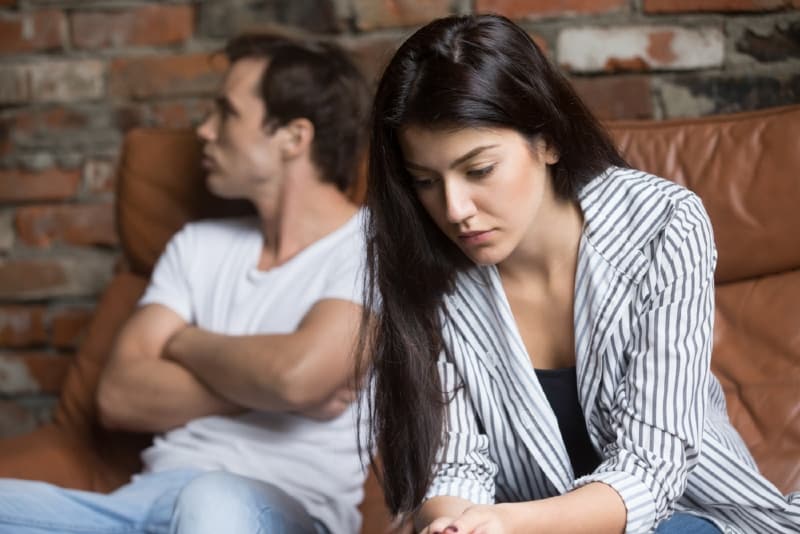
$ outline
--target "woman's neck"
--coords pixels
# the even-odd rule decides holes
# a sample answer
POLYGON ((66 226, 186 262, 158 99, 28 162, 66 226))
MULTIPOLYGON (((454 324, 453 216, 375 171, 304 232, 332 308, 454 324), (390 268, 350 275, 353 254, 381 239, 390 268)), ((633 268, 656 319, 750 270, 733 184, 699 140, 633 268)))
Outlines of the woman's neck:
POLYGON ((512 254, 497 266, 504 282, 517 286, 528 286, 532 284, 548 287, 556 280, 574 276, 583 226, 583 216, 577 201, 560 199, 554 195, 542 203, 539 213, 528 231, 512 254))

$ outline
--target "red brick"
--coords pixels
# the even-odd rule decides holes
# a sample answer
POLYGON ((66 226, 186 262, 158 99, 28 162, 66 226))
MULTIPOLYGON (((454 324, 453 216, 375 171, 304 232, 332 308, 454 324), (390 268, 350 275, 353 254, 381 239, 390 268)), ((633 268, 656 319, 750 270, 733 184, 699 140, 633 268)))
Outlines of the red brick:
POLYGON ((18 259, 14 260, 0 260, 0 298, 20 298, 33 297, 60 290, 69 285, 68 275, 61 263, 53 259, 18 259))
POLYGON ((48 9, 18 15, 12 18, 0 19, 0 54, 10 54, 59 49, 63 47, 64 29, 66 22, 64 14, 60 10, 48 9))
POLYGON ((77 193, 81 178, 79 170, 68 170, 54 168, 36 172, 19 170, 0 170, 0 202, 12 202, 50 200, 62 200, 72 197, 77 193))
POLYGON ((601 120, 620 119, 645 119, 653 117, 653 105, 650 78, 645 76, 612 76, 608 77, 576 78, 571 80, 576 91, 593 113, 601 120))
POLYGON ((193 54, 189 55, 157 56, 133 58, 120 58, 113 61, 110 68, 110 84, 109 91, 112 96, 126 98, 132 97, 139 98, 156 96, 205 95, 214 92, 220 82, 226 63, 220 58, 216 58, 206 54, 193 54))
MULTIPOLYGON (((91 111, 69 109, 60 106, 46 108, 32 109, 28 108, 11 110, 0 115, 0 149, 10 152, 14 149, 34 145, 40 145, 42 140, 53 139, 63 140, 69 139, 71 135, 80 133, 89 124, 91 111)), ((4 190, 0 185, 0 191, 4 190)))
POLYGON ((85 308, 72 308, 54 311, 50 314, 51 326, 51 337, 50 342, 52 346, 59 348, 73 349, 77 347, 83 338, 92 315, 92 310, 85 308))
POLYGON ((451 14, 451 0, 353 0, 357 27, 362 30, 371 30, 381 28, 403 27, 421 25, 435 18, 443 17, 451 14))
POLYGON ((207 115, 210 110, 211 104, 209 100, 203 101, 179 102, 159 102, 151 104, 148 109, 149 123, 155 126, 175 128, 185 128, 192 127, 200 122, 207 115))
POLYGON ((19 348, 46 344, 48 339, 45 329, 45 309, 41 306, 1 306, 0 311, 0 346, 4 347, 19 348))
POLYGON ((78 246, 97 245, 115 245, 118 241, 114 224, 114 212, 112 203, 86 204, 43 206, 31 206, 18 209, 16 215, 16 225, 19 238, 30 246, 47 247, 58 241, 78 246))
POLYGON ((86 49, 96 49, 125 46, 170 45, 184 42, 192 36, 194 24, 194 11, 191 5, 170 5, 160 6, 152 5, 124 11, 101 11, 79 12, 72 15, 71 20, 73 41, 76 47, 86 49))
POLYGON ((58 106, 44 109, 30 110, 32 109, 18 110, 5 116, 0 124, 0 132, 4 129, 11 131, 15 134, 22 134, 23 137, 41 133, 45 131, 56 131, 60 133, 64 131, 82 129, 88 125, 89 119, 87 113, 58 106))
MULTIPOLYGON (((644 0, 643 9, 645 13, 671 13, 694 12, 748 12, 767 11, 779 9, 786 7, 790 4, 790 0, 644 0)), ((795 0, 796 5, 800 0, 795 0)))
POLYGON ((535 1, 525 0, 476 0, 475 8, 476 12, 487 13, 497 13, 513 19, 532 18, 576 13, 581 14, 597 14, 620 10, 627 6, 629 0, 539 0, 535 1))
POLYGON ((70 357, 35 352, 23 353, 5 354, 0 355, 0 392, 7 395, 17 395, 37 393, 58 393, 72 361, 70 357))

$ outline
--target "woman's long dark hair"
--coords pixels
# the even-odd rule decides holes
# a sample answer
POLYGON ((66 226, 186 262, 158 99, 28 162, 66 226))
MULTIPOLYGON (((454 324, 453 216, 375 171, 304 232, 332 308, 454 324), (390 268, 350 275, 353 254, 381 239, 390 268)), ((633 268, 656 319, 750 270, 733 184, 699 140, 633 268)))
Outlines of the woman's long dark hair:
POLYGON ((436 364, 443 347, 440 320, 444 295, 453 289, 455 274, 473 264, 436 226, 419 203, 405 166, 399 143, 400 130, 411 124, 424 127, 496 127, 512 129, 531 140, 541 137, 557 150, 559 161, 551 167, 556 193, 563 198, 575 198, 580 188, 610 165, 626 166, 612 142, 562 75, 540 51, 525 31, 504 17, 490 15, 441 18, 421 28, 401 46, 385 70, 376 93, 373 110, 366 203, 368 207, 366 298, 358 371, 372 391, 366 409, 370 419, 370 451, 376 448, 381 461, 380 475, 389 509, 396 515, 416 511, 431 482, 437 454, 443 439, 444 408, 448 395, 442 390, 436 364))

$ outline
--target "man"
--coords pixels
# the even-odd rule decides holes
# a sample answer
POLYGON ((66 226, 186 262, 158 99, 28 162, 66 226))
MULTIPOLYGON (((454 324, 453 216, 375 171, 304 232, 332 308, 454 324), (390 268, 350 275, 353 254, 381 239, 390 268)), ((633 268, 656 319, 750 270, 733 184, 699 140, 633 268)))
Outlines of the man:
POLYGON ((224 50, 230 65, 212 113, 198 129, 210 189, 219 197, 248 199, 255 206, 258 217, 191 223, 173 237, 157 265, 139 308, 122 328, 98 389, 98 405, 103 423, 111 428, 161 433, 143 454, 144 472, 110 495, 66 490, 42 483, 13 480, 0 481, 0 533, 80 532, 279 533, 357 532, 364 474, 357 452, 354 411, 350 409, 351 358, 361 311, 360 268, 364 257, 359 213, 345 194, 356 172, 366 96, 364 80, 342 51, 330 44, 263 35, 245 35, 230 42, 224 50))

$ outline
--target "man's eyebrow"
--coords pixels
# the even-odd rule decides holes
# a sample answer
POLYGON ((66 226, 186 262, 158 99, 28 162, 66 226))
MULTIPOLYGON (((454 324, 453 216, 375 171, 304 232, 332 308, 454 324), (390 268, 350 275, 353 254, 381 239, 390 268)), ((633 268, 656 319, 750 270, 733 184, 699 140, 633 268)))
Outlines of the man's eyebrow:
POLYGON ((238 115, 238 112, 232 102, 226 95, 220 95, 215 98, 215 103, 218 108, 223 111, 236 115, 238 115))
MULTIPOLYGON (((485 150, 499 146, 495 144, 496 145, 488 145, 476 147, 465 154, 455 159, 449 166, 450 169, 452 169, 464 162, 474 157, 485 150)), ((408 161, 406 161, 406 167, 412 167, 419 170, 430 170, 425 167, 421 165, 408 161)))

